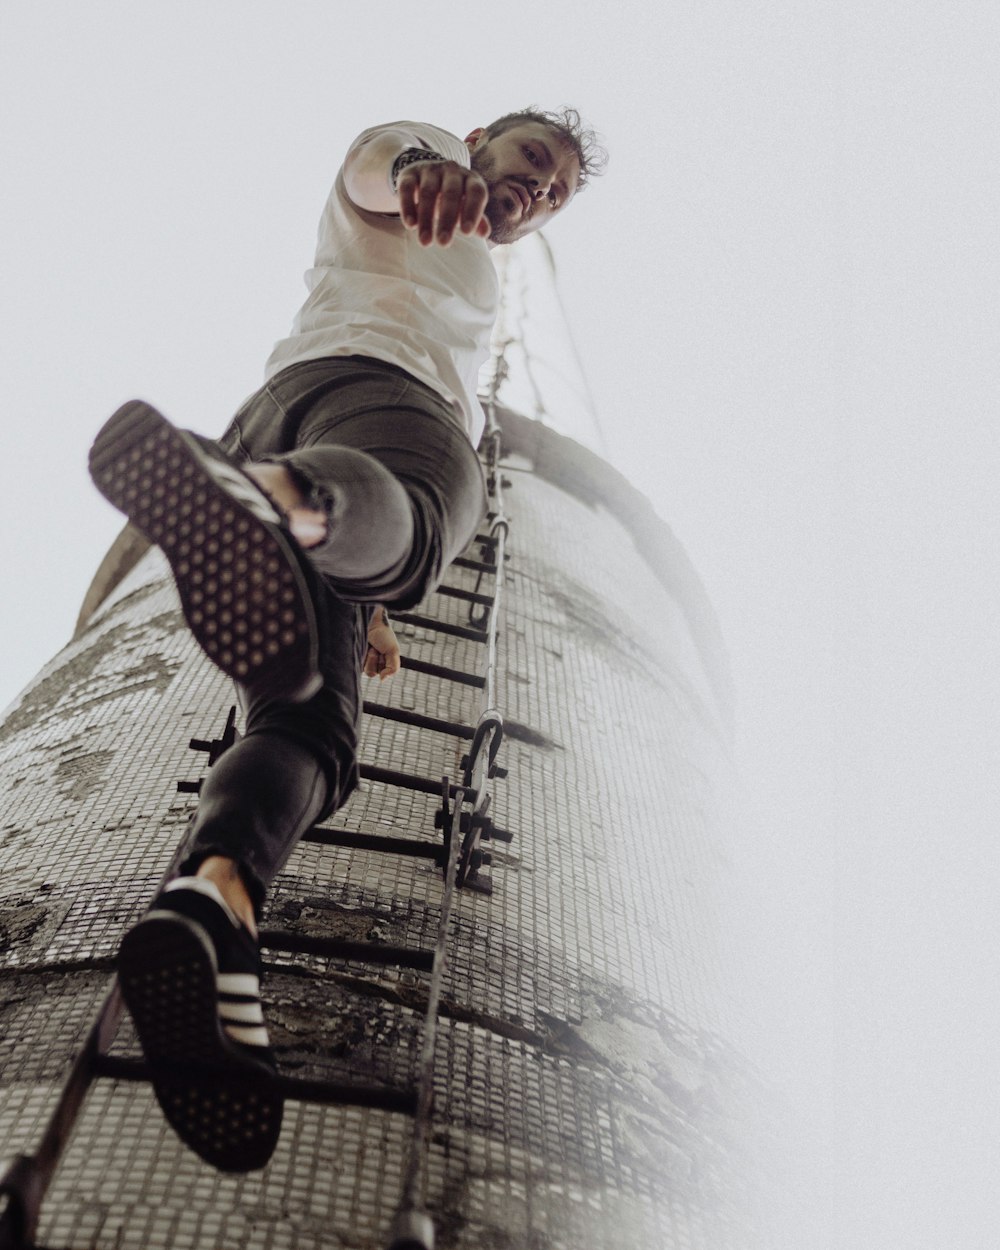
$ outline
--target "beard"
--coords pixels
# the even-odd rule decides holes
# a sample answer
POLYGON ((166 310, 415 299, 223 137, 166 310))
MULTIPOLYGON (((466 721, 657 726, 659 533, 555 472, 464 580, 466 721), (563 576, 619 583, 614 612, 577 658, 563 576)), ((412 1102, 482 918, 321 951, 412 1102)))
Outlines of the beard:
POLYGON ((471 153, 471 168, 483 178, 487 185, 489 193, 485 213, 491 227, 490 242, 500 245, 512 243, 520 236, 525 223, 521 215, 521 203, 515 193, 509 188, 502 185, 502 178, 498 183, 496 165, 487 148, 471 153))

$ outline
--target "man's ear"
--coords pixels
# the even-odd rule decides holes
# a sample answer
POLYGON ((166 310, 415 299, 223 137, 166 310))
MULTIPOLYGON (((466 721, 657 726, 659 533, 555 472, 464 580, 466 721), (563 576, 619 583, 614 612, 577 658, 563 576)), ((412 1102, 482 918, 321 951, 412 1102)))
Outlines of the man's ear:
POLYGON ((465 143, 470 149, 474 149, 478 144, 485 131, 485 127, 476 127, 465 139, 465 143))

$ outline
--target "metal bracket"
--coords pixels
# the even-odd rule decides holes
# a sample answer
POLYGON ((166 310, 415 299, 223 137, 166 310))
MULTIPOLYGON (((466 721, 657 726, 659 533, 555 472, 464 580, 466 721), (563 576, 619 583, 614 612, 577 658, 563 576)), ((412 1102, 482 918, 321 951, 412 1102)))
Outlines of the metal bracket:
MULTIPOLYGON (((210 740, 192 738, 189 742, 189 749, 206 752, 208 756, 207 764, 209 768, 215 764, 222 753, 242 737, 236 727, 237 708, 234 704, 230 709, 222 735, 218 738, 210 740)), ((199 794, 204 778, 193 781, 183 780, 177 782, 177 792, 199 794)))

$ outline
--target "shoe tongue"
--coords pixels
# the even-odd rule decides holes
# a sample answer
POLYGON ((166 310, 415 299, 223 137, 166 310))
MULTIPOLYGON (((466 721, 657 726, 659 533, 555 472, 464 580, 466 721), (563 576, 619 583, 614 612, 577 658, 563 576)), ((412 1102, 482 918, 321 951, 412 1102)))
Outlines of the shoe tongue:
POLYGON ((190 890, 204 895, 210 898, 219 905, 234 927, 238 929, 242 927, 239 919, 224 898, 215 883, 205 878, 197 877, 180 877, 170 882, 164 889, 163 894, 179 889, 190 890))

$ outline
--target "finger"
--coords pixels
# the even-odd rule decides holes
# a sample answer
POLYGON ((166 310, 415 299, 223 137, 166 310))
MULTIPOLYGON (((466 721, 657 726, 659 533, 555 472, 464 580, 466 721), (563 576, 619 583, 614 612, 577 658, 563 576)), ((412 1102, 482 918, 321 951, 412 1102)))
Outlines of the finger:
POLYGON ((446 246, 451 240, 462 210, 468 175, 461 167, 453 166, 446 170, 442 179, 437 202, 437 243, 446 246))
POLYGON ((417 222, 417 196, 418 182, 417 171, 412 168, 404 171, 398 180, 397 187, 401 219, 404 225, 411 229, 417 222))
POLYGON ((378 653, 373 648, 369 647, 364 660, 363 673, 367 676, 375 676, 377 672, 377 668, 379 657, 378 653))
POLYGON ((463 233, 470 234, 480 226, 488 199, 488 190, 483 180, 477 176, 470 176, 466 184, 460 223, 460 228, 463 233))
POLYGON ((419 184, 417 208, 417 226, 419 242, 424 245, 430 245, 433 237, 433 222, 441 178, 440 163, 434 162, 419 166, 418 171, 419 184))

